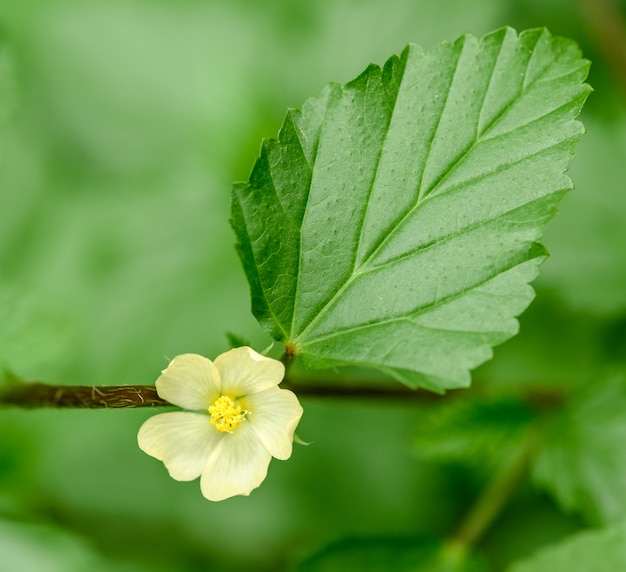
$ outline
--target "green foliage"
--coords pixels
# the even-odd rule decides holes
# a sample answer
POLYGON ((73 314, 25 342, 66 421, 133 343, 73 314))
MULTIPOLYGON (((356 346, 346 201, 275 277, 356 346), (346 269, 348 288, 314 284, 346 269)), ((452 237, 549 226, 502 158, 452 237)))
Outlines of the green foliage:
POLYGON ((539 485, 551 491, 566 510, 580 512, 593 523, 619 520, 626 518, 626 458, 623 447, 626 442, 626 377, 620 373, 612 376, 594 379, 575 395, 567 406, 556 417, 546 433, 543 444, 534 468, 534 478, 539 485))
POLYGON ((151 569, 158 572, 160 567, 150 568, 118 561, 114 563, 103 559, 93 547, 79 537, 71 535, 53 527, 0 519, 0 555, 3 568, 16 572, 31 572, 35 570, 42 572, 81 572, 88 570, 95 572, 105 572, 113 566, 121 572, 146 572, 151 569))
POLYGON ((251 287, 253 312, 263 326, 300 356, 307 367, 325 367, 348 364, 375 367, 411 386, 439 391, 469 385, 469 370, 491 357, 491 347, 517 333, 517 317, 531 301, 533 293, 529 285, 546 253, 536 242, 571 183, 564 175, 583 129, 574 119, 590 90, 584 81, 588 67, 574 43, 537 29, 517 36, 511 29, 503 29, 478 40, 470 34, 426 52, 410 44, 399 58, 391 58, 382 69, 372 66, 346 86, 330 85, 320 96, 288 114, 277 141, 267 141, 248 183, 234 187, 232 219, 239 241, 239 250, 251 287))
POLYGON ((15 75, 14 62, 13 58, 9 52, 6 44, 3 40, 1 30, 0 33, 0 130, 13 114, 17 105, 17 81, 15 75))
POLYGON ((246 339, 234 333, 228 332, 226 335, 228 342, 230 348, 235 348, 245 346, 251 346, 251 343, 246 339))
MULTIPOLYGON (((248 293, 227 220, 230 181, 245 178, 258 153, 258 139, 274 132, 284 109, 298 104, 331 78, 345 84, 369 61, 381 62, 408 42, 417 42, 433 55, 444 48, 426 48, 470 30, 480 36, 505 24, 521 29, 546 24, 554 35, 573 37, 593 63, 589 78, 596 91, 583 111, 586 130, 569 173, 576 185, 542 238, 551 254, 535 284, 539 298, 521 318, 521 332, 474 376, 477 393, 458 391, 444 408, 429 399, 328 399, 302 398, 306 411, 299 433, 313 445, 295 448, 292 460, 270 466, 270 479, 252 496, 213 506, 200 501, 195 484, 174 483, 138 452, 133 436, 150 412, 0 411, 0 567, 72 568, 190 572, 215 569, 277 572, 296 555, 312 552, 336 538, 366 537, 353 549, 387 554, 388 564, 406 553, 432 555, 419 540, 428 535, 434 550, 452 534, 479 497, 474 466, 515 446, 526 414, 493 397, 538 389, 565 395, 583 379, 596 380, 574 399, 597 422, 594 430, 578 415, 570 431, 565 416, 555 420, 542 455, 557 456, 556 470, 542 485, 555 492, 562 477, 566 511, 541 492, 524 485, 475 545, 496 572, 552 543, 522 566, 527 570, 560 570, 555 559, 572 545, 566 572, 625 569, 614 553, 624 545, 623 525, 562 540, 582 526, 579 513, 596 523, 623 511, 621 498, 609 509, 610 499, 624 488, 616 479, 623 453, 615 448, 621 392, 595 402, 607 361, 626 363, 626 278, 624 165, 626 160, 626 107, 612 53, 584 9, 603 3, 533 0, 388 0, 253 1, 141 0, 31 0, 0 3, 0 360, 27 378, 64 383, 152 383, 170 356, 189 351, 215 355, 226 349, 225 329, 237 332, 258 350, 271 343, 248 311, 248 293), (598 481, 584 482, 578 468, 587 466, 598 481), (584 448, 573 431, 581 427, 584 448)), ((331 562, 330 548, 310 560, 331 562)), ((372 384, 385 376, 366 371, 372 384)))
POLYGON ((582 140, 570 174, 580 192, 575 192, 563 203, 561 215, 549 228, 546 234, 550 246, 551 260, 542 274, 541 282, 555 290, 575 308, 582 308, 597 314, 607 316, 623 313, 626 309, 626 226, 623 221, 623 214, 626 207, 623 180, 623 158, 626 154, 626 111, 618 107, 610 119, 591 116, 586 119, 585 125, 588 132, 582 140))
POLYGON ((422 458, 437 462, 453 462, 480 468, 484 471, 492 471, 512 454, 520 445, 526 431, 535 417, 531 409, 522 402, 509 398, 502 398, 493 400, 467 399, 459 399, 431 409, 422 423, 415 443, 417 454, 422 458))
POLYGON ((536 554, 507 568, 507 572, 614 572, 626 569, 626 523, 622 522, 608 528, 577 534, 563 542, 540 551, 536 554))
POLYGON ((12 387, 18 384, 23 382, 24 380, 17 375, 17 374, 7 367, 0 364, 0 395, 4 389, 12 387))
POLYGON ((298 572, 341 572, 352 570, 362 572, 426 572, 487 572, 488 568, 480 558, 466 557, 459 559, 447 557, 444 545, 434 539, 420 538, 384 538, 378 537, 370 539, 346 539, 333 544, 302 562, 294 570, 298 572))

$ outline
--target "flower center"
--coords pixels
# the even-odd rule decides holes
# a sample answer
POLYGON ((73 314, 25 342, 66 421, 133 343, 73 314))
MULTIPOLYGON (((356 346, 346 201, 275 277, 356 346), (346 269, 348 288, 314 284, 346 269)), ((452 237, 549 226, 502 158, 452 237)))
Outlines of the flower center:
POLYGON ((229 397, 222 395, 215 401, 213 405, 208 408, 208 411, 211 416, 211 423, 215 426, 218 431, 231 433, 246 417, 250 412, 243 409, 229 397))

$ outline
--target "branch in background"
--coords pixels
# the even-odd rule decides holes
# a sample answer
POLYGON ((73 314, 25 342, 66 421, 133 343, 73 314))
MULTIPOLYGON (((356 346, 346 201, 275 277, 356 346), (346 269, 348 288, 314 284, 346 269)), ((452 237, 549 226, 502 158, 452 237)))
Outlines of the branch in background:
POLYGON ((600 49, 619 85, 622 95, 626 100, 626 27, 623 14, 618 4, 613 0, 578 0, 581 10, 584 22, 588 28, 590 33, 600 49))
MULTIPOLYGON (((159 397, 154 386, 143 385, 113 386, 87 386, 53 385, 34 382, 14 384, 0 392, 0 405, 10 405, 27 409, 42 408, 84 408, 88 409, 154 407, 172 405, 159 397)), ((422 401, 432 401, 443 396, 424 391, 415 391, 400 387, 352 386, 338 386, 310 383, 294 383, 286 380, 280 387, 292 390, 300 397, 312 396, 322 398, 407 399, 422 401)))
MULTIPOLYGON (((94 386, 51 385, 38 382, 23 382, 12 384, 0 391, 0 405, 9 405, 27 409, 44 408, 58 408, 62 409, 75 408, 95 409, 112 408, 162 407, 172 405, 158 396, 155 386, 148 385, 94 386)), ((290 389, 300 397, 307 397, 327 399, 364 399, 408 401, 426 403, 433 403, 459 395, 467 397, 469 392, 477 393, 477 389, 467 389, 442 395, 423 390, 412 390, 404 387, 399 384, 380 386, 355 382, 345 385, 332 385, 327 382, 301 381, 287 379, 281 384, 281 388, 290 389)), ((561 406, 566 398, 565 392, 547 389, 543 390, 531 389, 517 397, 536 410, 553 410, 561 406)))
POLYGON ((281 388, 290 390, 300 397, 335 398, 341 399, 348 398, 413 400, 425 402, 430 402, 438 400, 446 396, 423 390, 413 390, 402 386, 397 382, 384 386, 354 382, 341 385, 333 385, 328 382, 300 381, 287 379, 281 384, 281 388))

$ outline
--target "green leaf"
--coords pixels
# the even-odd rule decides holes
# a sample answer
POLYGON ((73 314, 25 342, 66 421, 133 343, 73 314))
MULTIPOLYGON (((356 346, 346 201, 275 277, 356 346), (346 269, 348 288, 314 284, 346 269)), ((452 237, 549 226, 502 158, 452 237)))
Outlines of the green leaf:
POLYGON ((17 76, 13 57, 5 44, 2 32, 0 29, 0 128, 4 127, 5 123, 11 118, 17 108, 18 98, 18 87, 17 76))
POLYGON ((154 567, 149 568, 141 563, 125 562, 121 559, 107 560, 101 556, 87 540, 56 527, 1 518, 0 523, 0 552, 3 569, 15 572, 26 572, 34 570, 41 572, 81 572, 87 570, 91 572, 105 572, 112 569, 121 572, 145 572, 149 569, 155 571, 154 567))
POLYGON ((371 572, 387 572, 391 569, 395 572, 485 572, 487 568, 482 559, 472 555, 459 558, 447 554, 445 545, 434 539, 419 537, 375 537, 373 538, 352 538, 340 540, 308 558, 295 567, 296 572, 343 572, 348 571, 371 572))
POLYGON ((522 442, 529 425, 534 418, 533 412, 521 402, 511 399, 500 398, 495 400, 483 401, 466 399, 449 402, 433 409, 424 420, 415 441, 417 453, 422 458, 437 462, 455 462, 488 470, 493 470, 512 455, 522 442))
POLYGON ((560 544, 541 550, 536 554, 507 568, 507 572, 614 572, 626 570, 626 523, 621 523, 602 530, 583 532, 575 535, 560 544))
POLYGON ((310 368, 353 364, 378 368, 412 387, 422 386, 437 391, 469 385, 469 370, 491 357, 492 347, 517 333, 516 318, 534 298, 529 285, 546 253, 537 242, 557 203, 572 186, 565 174, 584 128, 574 119, 591 88, 582 83, 589 67, 572 41, 553 37, 545 30, 530 30, 518 36, 510 29, 502 29, 479 40, 469 34, 426 53, 413 44, 380 68, 371 64, 359 77, 344 86, 332 84, 298 111, 289 111, 277 140, 265 141, 248 183, 237 184, 233 190, 232 223, 238 238, 238 248, 251 288, 253 312, 262 325, 310 368))
POLYGON ((251 346, 251 343, 245 338, 236 334, 231 332, 227 332, 226 335, 228 342, 230 348, 236 348, 244 346, 251 346))
POLYGON ((533 476, 536 483, 552 492, 564 509, 583 513, 591 522, 605 522, 626 518, 626 457, 623 452, 626 441, 626 376, 615 375, 590 384, 581 391, 555 420, 548 430, 534 467, 533 476))
POLYGON ((0 361, 0 395, 6 388, 11 388, 25 381, 20 377, 6 365, 0 361))

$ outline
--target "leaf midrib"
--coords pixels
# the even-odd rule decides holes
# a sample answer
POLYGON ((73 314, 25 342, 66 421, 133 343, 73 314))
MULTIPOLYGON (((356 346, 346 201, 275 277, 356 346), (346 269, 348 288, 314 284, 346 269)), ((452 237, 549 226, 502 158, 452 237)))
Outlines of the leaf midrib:
MULTIPOLYGON (((310 331, 333 304, 353 282, 356 278, 362 274, 381 249, 387 244, 397 231, 416 210, 420 205, 433 196, 433 192, 440 186, 459 164, 461 160, 469 154, 481 142, 490 138, 485 137, 489 131, 496 127, 506 112, 527 93, 530 88, 541 80, 548 70, 556 64, 563 54, 550 61, 532 81, 527 84, 523 84, 518 94, 513 98, 509 102, 483 129, 482 133, 478 134, 478 123, 476 127, 477 135, 470 145, 457 156, 441 174, 428 192, 419 194, 415 203, 408 208, 406 212, 388 233, 380 243, 363 262, 359 268, 354 268, 350 276, 335 292, 301 332, 293 341, 297 346, 300 339, 306 338, 306 334, 310 331)), ((434 131, 431 143, 435 138, 449 98, 451 90, 448 90, 446 104, 442 108, 437 127, 434 131)), ((491 85, 495 70, 500 58, 502 47, 495 61, 489 79, 489 85, 491 85)), ((532 55, 528 59, 526 65, 525 76, 532 61, 532 55)), ((458 69, 458 64, 462 54, 462 49, 456 61, 455 76, 458 69)), ((425 159, 422 174, 425 172, 430 154, 425 159)), ((481 114, 488 91, 486 89, 481 106, 481 114)), ((388 321, 397 321, 397 317, 391 320, 380 320, 376 322, 382 324, 388 321)), ((540 38, 539 35, 532 51, 535 51, 540 38)), ((359 246, 362 233, 362 229, 359 236, 359 246)), ((381 147, 380 156, 385 148, 381 147)), ((463 290, 459 295, 468 290, 463 290)), ((307 342, 312 344, 312 339, 307 342)), ((429 151, 433 148, 431 144, 429 151)), ((454 83, 454 78, 450 85, 454 83)))
MULTIPOLYGON (((396 91, 395 97, 392 104, 393 108, 390 114, 380 150, 376 159, 376 164, 373 172, 372 179, 367 194, 368 199, 371 195, 379 170, 382 155, 389 132, 388 128, 393 118, 396 108, 397 97, 401 90, 405 75, 406 63, 404 61, 404 68, 401 81, 396 91)), ((298 271, 296 281, 296 286, 294 300, 294 309, 292 314, 291 329, 292 338, 295 327, 297 311, 295 303, 300 286, 300 270, 302 267, 302 251, 300 248, 298 259, 298 271)), ((354 274, 362 237, 362 233, 363 223, 361 227, 357 246, 354 251, 354 259, 351 274, 346 283, 349 282, 354 274)), ((312 174, 311 179, 312 179, 317 152, 321 139, 321 133, 315 149, 313 164, 309 164, 309 168, 312 174)), ((366 217, 370 201, 367 200, 363 213, 362 224, 366 217)), ((384 80, 384 67, 380 68, 380 78, 381 84, 384 80)), ((325 110, 324 117, 320 130, 321 130, 326 120, 328 105, 325 110)), ((299 244, 302 244, 302 226, 301 224, 299 236, 299 244)), ((321 313, 331 301, 330 299, 325 306, 320 311, 321 313)), ((310 193, 307 194, 307 207, 310 193)), ((368 76, 367 80, 369 85, 370 78, 368 76)), ((340 86, 343 92, 344 87, 340 86)), ((306 211, 306 205, 304 210, 306 211)))
MULTIPOLYGON (((414 319, 427 312, 438 308, 443 305, 451 302, 483 286, 498 276, 503 272, 503 268, 499 268, 493 273, 468 288, 466 287, 436 300, 413 311, 409 314, 391 317, 386 319, 376 319, 369 322, 334 330, 333 332, 309 339, 302 347, 314 344, 343 335, 361 330, 380 326, 391 323, 405 321, 414 323, 414 319)), ((428 329, 444 331, 440 328, 430 326, 422 326, 428 329)), ((453 330, 456 332, 478 333, 471 330, 453 330)), ((509 270, 515 266, 504 268, 504 271, 509 270)), ((534 258, 530 258, 522 262, 527 262, 534 258)))

